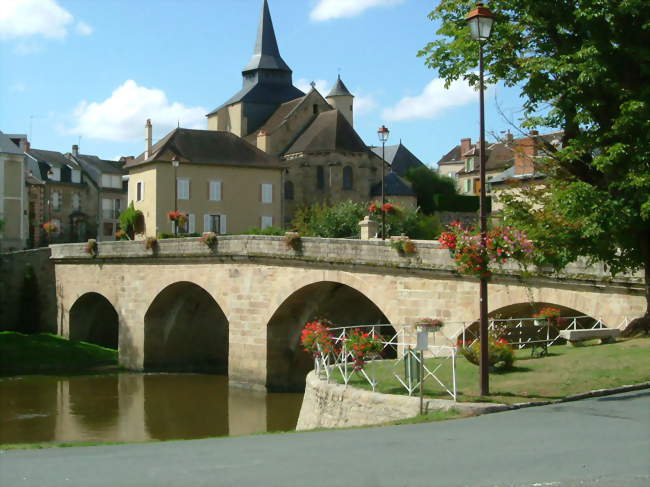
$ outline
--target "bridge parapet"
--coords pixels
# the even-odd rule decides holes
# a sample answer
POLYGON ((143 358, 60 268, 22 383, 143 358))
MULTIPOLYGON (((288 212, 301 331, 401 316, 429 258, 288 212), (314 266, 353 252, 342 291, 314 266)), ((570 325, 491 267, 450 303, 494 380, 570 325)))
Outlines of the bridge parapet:
MULTIPOLYGON (((401 255, 391 247, 389 241, 344 239, 302 238, 302 247, 299 252, 287 247, 283 237, 250 235, 246 236, 220 236, 216 245, 211 249, 197 238, 169 239, 158 240, 156 251, 146 249, 144 241, 99 242, 97 256, 93 257, 85 252, 85 243, 51 245, 52 259, 56 262, 72 262, 78 264, 117 261, 163 259, 267 259, 284 261, 289 265, 294 260, 294 265, 323 264, 361 266, 409 270, 435 271, 454 274, 456 267, 448 251, 435 241, 415 241, 418 251, 412 255, 401 255)), ((532 267, 525 271, 535 278, 555 278, 616 284, 639 285, 643 283, 643 274, 622 275, 612 278, 601 265, 588 265, 584 261, 570 264, 560 276, 554 275, 551 270, 532 267)), ((522 276, 522 270, 515 262, 504 264, 498 271, 497 275, 522 276)))

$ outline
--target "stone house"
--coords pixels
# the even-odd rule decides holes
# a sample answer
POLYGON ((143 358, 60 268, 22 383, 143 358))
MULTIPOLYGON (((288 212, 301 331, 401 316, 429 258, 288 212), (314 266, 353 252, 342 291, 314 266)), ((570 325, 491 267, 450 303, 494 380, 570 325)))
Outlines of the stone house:
POLYGON ((0 219, 3 223, 0 232, 0 242, 2 250, 25 248, 28 237, 27 195, 25 178, 26 174, 25 169, 26 165, 24 152, 15 142, 10 135, 0 132, 0 219))
POLYGON ((176 211, 189 215, 187 223, 177 229, 179 233, 193 233, 214 232, 220 234, 240 233, 253 227, 262 228, 282 225, 282 187, 284 166, 280 161, 235 135, 226 131, 175 129, 155 144, 152 144, 152 124, 148 119, 146 127, 146 151, 138 157, 127 161, 125 168, 129 171, 128 188, 128 199, 144 216, 144 235, 149 236, 175 233, 175 223, 169 220, 168 213, 176 211))

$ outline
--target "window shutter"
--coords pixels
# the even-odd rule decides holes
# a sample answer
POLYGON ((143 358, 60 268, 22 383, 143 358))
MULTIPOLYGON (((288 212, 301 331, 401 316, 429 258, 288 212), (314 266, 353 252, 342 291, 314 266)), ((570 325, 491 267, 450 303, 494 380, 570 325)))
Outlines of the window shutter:
POLYGON ((265 203, 272 203, 273 199, 273 185, 271 184, 262 184, 262 202, 265 203))
POLYGON ((227 234, 227 216, 225 215, 220 215, 220 228, 219 233, 223 235, 227 234))
POLYGON ((262 216, 261 219, 261 229, 263 230, 271 226, 273 226, 273 217, 271 216, 262 216))
POLYGON ((212 201, 221 201, 221 181, 215 180, 211 181, 210 182, 209 195, 209 199, 212 201))
POLYGON ((210 232, 215 230, 211 228, 211 218, 209 214, 205 214, 204 216, 203 223, 203 232, 210 232))
POLYGON ((176 223, 175 221, 171 221, 172 230, 171 231, 172 234, 176 234, 176 223))
POLYGON ((196 233, 196 219, 195 214, 190 213, 188 219, 188 224, 189 228, 188 229, 188 233, 196 233))
POLYGON ((141 189, 141 200, 144 201, 145 197, 145 185, 143 180, 141 183, 140 181, 141 189))

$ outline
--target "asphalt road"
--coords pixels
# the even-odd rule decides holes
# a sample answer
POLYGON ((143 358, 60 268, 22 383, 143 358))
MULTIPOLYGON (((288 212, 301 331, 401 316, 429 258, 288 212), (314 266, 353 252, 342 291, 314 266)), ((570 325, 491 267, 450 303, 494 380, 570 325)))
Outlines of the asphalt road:
POLYGON ((49 487, 68 486, 257 486, 373 486, 541 486, 650 486, 650 391, 646 390, 618 395, 499 413, 466 419, 426 424, 351 430, 113 446, 11 451, 0 452, 0 487, 27 486, 49 487))

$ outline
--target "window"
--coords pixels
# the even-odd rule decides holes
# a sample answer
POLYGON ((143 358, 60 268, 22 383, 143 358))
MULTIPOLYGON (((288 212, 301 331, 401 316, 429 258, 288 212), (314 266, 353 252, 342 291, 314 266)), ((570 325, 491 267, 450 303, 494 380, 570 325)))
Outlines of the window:
POLYGON ((51 219, 51 222, 54 224, 55 228, 54 235, 56 236, 61 235, 61 234, 63 231, 62 224, 61 226, 61 221, 58 219, 51 219))
POLYGON ((52 167, 49 168, 48 175, 49 179, 53 181, 60 181, 61 179, 61 173, 60 168, 52 167))
POLYGON ((273 217, 271 216, 262 216, 261 219, 261 229, 263 230, 269 227, 273 226, 273 217))
POLYGON ((206 214, 204 217, 204 221, 203 232, 213 232, 219 234, 220 232, 220 215, 216 215, 206 214))
POLYGON ((144 182, 140 181, 139 180, 136 184, 136 201, 143 201, 144 199, 144 182))
POLYGON ((213 181, 209 181, 209 200, 212 201, 221 201, 221 181, 217 180, 211 180, 213 181))
POLYGON ((470 193, 471 191, 471 183, 472 185, 471 179, 467 179, 463 182, 465 182, 464 192, 466 193, 470 193))
POLYGON ((261 191, 262 203, 264 203, 268 204, 273 202, 273 185, 271 184, 263 183, 261 186, 261 191))
POLYGON ((353 168, 350 166, 345 166, 343 169, 343 174, 342 189, 345 190, 352 190, 353 188, 353 168))
POLYGON ((316 183, 317 189, 321 189, 320 190, 324 189, 325 184, 324 177, 324 170, 323 166, 319 166, 317 167, 316 168, 316 183))
POLYGON ((467 172, 475 170, 474 169, 474 159, 473 157, 469 157, 466 161, 466 170, 467 172))
POLYGON ((285 181, 284 188, 284 199, 287 200, 293 200, 294 198, 294 186, 292 182, 290 181, 285 181))
POLYGON ((53 192, 51 196, 51 202, 52 210, 59 211, 61 208, 61 198, 62 200, 60 193, 56 192, 53 192))
POLYGON ((115 223, 106 222, 102 225, 103 229, 103 236, 106 237, 111 237, 115 235, 116 231, 115 227, 116 227, 115 223))
POLYGON ((196 233, 196 219, 195 214, 190 213, 189 215, 188 213, 187 233, 191 234, 196 233))
POLYGON ((102 187, 113 188, 118 189, 122 187, 122 179, 120 175, 102 174, 102 184, 101 182, 102 187))
POLYGON ((78 193, 74 193, 72 196, 72 207, 74 211, 80 211, 81 207, 80 195, 78 193))
POLYGON ((71 182, 74 183, 80 183, 81 181, 81 174, 79 170, 73 169, 71 171, 71 182))
POLYGON ((116 219, 119 217, 121 206, 121 200, 117 199, 102 198, 102 215, 103 219, 116 219))
POLYGON ((319 113, 319 108, 317 104, 314 104, 313 107, 313 114, 316 115, 319 113))
POLYGON ((177 196, 179 200, 190 200, 190 179, 182 179, 178 178, 177 181, 177 196))

